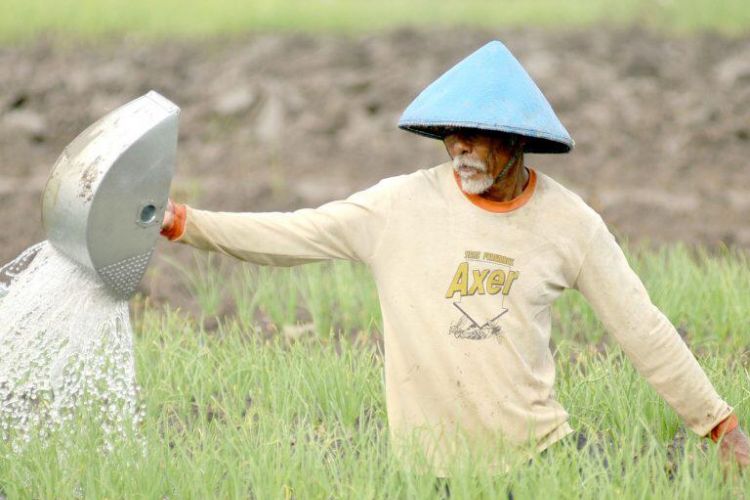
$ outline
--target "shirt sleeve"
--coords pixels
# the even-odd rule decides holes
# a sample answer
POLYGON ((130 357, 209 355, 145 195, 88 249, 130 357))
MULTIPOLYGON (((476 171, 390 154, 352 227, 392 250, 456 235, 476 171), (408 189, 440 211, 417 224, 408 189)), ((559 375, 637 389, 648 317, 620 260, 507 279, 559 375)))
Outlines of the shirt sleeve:
POLYGON ((331 202, 314 209, 302 209, 292 212, 243 213, 215 212, 187 208, 184 233, 175 240, 201 249, 220 252, 242 260, 264 265, 289 266, 328 259, 343 259, 370 263, 376 252, 388 220, 393 188, 392 179, 387 179, 370 188, 354 194, 347 199, 331 202))
POLYGON ((602 221, 592 238, 582 263, 575 287, 583 294, 606 329, 618 342, 637 370, 667 402, 683 420, 690 429, 699 435, 705 436, 719 423, 732 413, 732 408, 720 398, 704 372, 674 327, 661 311, 654 306, 642 282, 630 267, 621 249, 602 221))

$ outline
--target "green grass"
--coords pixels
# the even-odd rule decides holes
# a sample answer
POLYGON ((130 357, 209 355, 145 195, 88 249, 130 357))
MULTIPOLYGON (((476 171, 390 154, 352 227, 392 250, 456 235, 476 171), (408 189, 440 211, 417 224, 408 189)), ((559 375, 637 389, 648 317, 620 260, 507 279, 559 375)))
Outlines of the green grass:
MULTIPOLYGON (((388 438, 382 373, 383 359, 374 339, 381 335, 380 318, 373 282, 363 267, 346 263, 312 265, 289 269, 268 269, 200 257, 194 274, 185 280, 202 315, 148 305, 135 308, 137 370, 145 412, 140 440, 126 440, 111 453, 101 453, 97 431, 79 425, 74 436, 63 436, 44 447, 32 442, 22 454, 11 454, 0 445, 0 489, 10 498, 434 498, 432 477, 404 472, 393 457, 388 438), (288 333, 296 323, 311 323, 304 333, 288 333), (219 321, 208 321, 221 310, 219 321)), ((503 498, 509 486, 517 498, 728 498, 750 489, 748 476, 724 475, 716 460, 716 447, 686 432, 675 415, 633 370, 616 346, 612 345, 578 293, 566 293, 555 307, 554 338, 558 370, 557 395, 572 416, 572 425, 602 445, 608 467, 592 449, 580 452, 568 445, 553 446, 548 455, 529 464, 510 453, 515 464, 506 476, 490 477, 475 456, 460 464, 451 486, 455 498, 503 498), (669 455, 669 444, 685 434, 685 454, 669 455)), ((631 252, 631 261, 643 276, 653 299, 686 334, 718 391, 735 406, 745 426, 748 422, 748 370, 746 315, 750 308, 750 260, 740 252, 710 253, 677 247, 631 252)))
POLYGON ((574 0, 563 2, 548 0, 464 0, 460 2, 444 0, 423 0, 370 2, 363 0, 251 0, 243 2, 232 0, 197 1, 193 0, 55 0, 4 0, 0 20, 0 41, 16 41, 32 38, 42 33, 53 33, 88 38, 132 33, 149 36, 204 36, 234 34, 254 30, 287 30, 360 32, 403 26, 479 26, 489 28, 516 26, 546 26, 571 27, 603 22, 618 25, 638 23, 672 31, 715 30, 728 33, 745 33, 750 25, 750 11, 745 0, 624 0, 617 2, 606 0, 574 0))

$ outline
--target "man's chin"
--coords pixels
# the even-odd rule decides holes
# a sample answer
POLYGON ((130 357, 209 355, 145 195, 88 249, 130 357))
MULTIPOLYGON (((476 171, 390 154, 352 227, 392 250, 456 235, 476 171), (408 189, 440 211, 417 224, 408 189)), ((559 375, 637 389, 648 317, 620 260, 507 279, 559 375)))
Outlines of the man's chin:
POLYGON ((472 195, 478 195, 483 193, 489 189, 492 185, 492 179, 487 176, 475 176, 477 175, 466 178, 461 175, 461 188, 464 193, 472 195))

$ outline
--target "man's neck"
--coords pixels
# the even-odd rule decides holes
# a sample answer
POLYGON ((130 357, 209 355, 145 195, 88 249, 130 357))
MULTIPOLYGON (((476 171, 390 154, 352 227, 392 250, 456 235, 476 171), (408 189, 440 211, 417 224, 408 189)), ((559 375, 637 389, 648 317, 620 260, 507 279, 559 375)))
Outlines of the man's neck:
POLYGON ((480 196, 489 200, 499 202, 509 201, 517 197, 523 192, 529 181, 529 174, 523 163, 523 155, 518 160, 509 170, 507 175, 502 179, 496 182, 484 192, 480 196))

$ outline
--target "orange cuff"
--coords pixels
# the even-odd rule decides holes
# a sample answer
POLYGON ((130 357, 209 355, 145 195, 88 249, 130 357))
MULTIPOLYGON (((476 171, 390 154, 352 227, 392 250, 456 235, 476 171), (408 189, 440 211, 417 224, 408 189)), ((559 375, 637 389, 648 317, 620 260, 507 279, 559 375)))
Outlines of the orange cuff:
POLYGON ((186 221, 186 205, 178 203, 174 203, 174 218, 171 226, 163 228, 161 232, 161 235, 172 241, 181 237, 185 231, 186 221))
POLYGON ((714 427, 711 431, 709 435, 714 442, 718 442, 723 436, 738 427, 739 423, 738 418, 735 413, 733 413, 725 419, 714 427))

